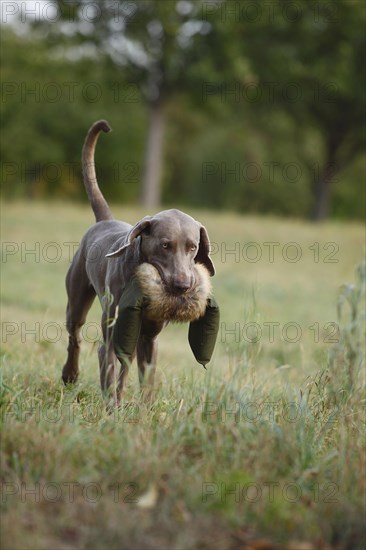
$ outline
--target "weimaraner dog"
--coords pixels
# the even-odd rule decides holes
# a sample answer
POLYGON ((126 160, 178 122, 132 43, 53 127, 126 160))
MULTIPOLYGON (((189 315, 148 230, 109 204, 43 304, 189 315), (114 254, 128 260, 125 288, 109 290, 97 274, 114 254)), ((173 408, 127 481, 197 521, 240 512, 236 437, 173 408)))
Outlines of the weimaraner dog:
MULTIPOLYGON (((67 328, 69 335, 68 356, 61 375, 65 384, 76 382, 79 373, 80 331, 92 304, 97 294, 103 309, 102 320, 103 343, 98 350, 102 391, 111 402, 118 406, 129 365, 121 361, 120 371, 117 376, 116 357, 112 341, 112 329, 110 320, 114 318, 121 294, 140 264, 149 263, 159 272, 166 294, 178 299, 188 292, 194 291, 197 280, 196 263, 204 266, 208 276, 213 276, 215 272, 209 253, 210 242, 205 227, 188 215, 176 209, 166 210, 152 216, 147 216, 132 226, 125 222, 114 220, 109 207, 98 186, 94 163, 95 146, 100 132, 108 132, 112 129, 106 121, 101 120, 91 125, 83 147, 82 158, 84 182, 95 216, 96 222, 85 234, 69 268, 66 281, 68 297, 67 312, 67 328)), ((153 383, 157 351, 157 336, 167 322, 163 319, 143 318, 136 348, 140 382, 143 387, 151 388, 153 383)))

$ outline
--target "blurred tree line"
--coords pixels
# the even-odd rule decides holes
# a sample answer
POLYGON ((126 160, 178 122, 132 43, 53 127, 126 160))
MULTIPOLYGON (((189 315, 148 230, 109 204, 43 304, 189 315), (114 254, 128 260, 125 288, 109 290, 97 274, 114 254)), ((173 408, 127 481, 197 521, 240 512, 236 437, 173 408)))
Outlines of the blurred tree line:
POLYGON ((97 148, 96 164, 99 182, 107 198, 124 203, 140 200, 146 206, 157 207, 159 202, 324 219, 327 215, 355 219, 364 216, 365 118, 365 3, 354 0, 309 3, 305 0, 249 1, 221 1, 153 0, 138 2, 115 0, 54 0, 54 10, 28 20, 25 13, 15 27, 2 25, 2 131, 1 151, 3 196, 86 198, 81 179, 80 151, 88 126, 99 118, 107 118, 115 132, 101 138, 97 148))

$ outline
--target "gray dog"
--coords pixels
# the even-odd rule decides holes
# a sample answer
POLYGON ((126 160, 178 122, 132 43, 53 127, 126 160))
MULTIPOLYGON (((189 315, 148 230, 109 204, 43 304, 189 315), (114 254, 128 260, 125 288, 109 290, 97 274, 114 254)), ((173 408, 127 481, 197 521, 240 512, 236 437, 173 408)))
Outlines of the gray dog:
MULTIPOLYGON (((142 264, 153 266, 161 279, 163 291, 170 303, 184 304, 183 296, 194 293, 198 287, 207 286, 207 296, 211 285, 202 279, 214 275, 215 271, 209 252, 209 239, 205 227, 188 215, 176 209, 163 211, 153 216, 145 217, 133 226, 113 219, 111 211, 98 186, 95 173, 94 158, 95 147, 100 131, 108 132, 112 129, 106 121, 101 120, 92 125, 85 140, 82 156, 84 183, 97 221, 85 234, 69 268, 66 280, 68 297, 67 312, 67 329, 69 334, 68 357, 61 376, 65 384, 76 382, 79 373, 80 329, 97 294, 103 309, 102 320, 103 343, 98 350, 102 391, 115 405, 119 403, 128 368, 127 364, 120 360, 121 365, 120 372, 116 375, 116 355, 113 347, 111 319, 115 317, 118 303, 126 286, 142 264)), ((140 384, 151 388, 153 383, 157 351, 157 336, 166 323, 164 314, 144 316, 136 347, 140 384)))

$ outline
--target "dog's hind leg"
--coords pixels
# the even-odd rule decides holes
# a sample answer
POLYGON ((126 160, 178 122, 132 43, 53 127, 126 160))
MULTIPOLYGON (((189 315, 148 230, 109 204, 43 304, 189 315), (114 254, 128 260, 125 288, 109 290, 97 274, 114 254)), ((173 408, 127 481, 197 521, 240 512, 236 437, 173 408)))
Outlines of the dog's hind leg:
POLYGON ((151 400, 154 383, 154 379, 156 367, 158 348, 157 336, 163 328, 164 323, 148 322, 143 325, 137 344, 137 358, 139 378, 140 385, 145 401, 151 400))
POLYGON ((77 380, 79 372, 80 336, 81 327, 84 325, 87 314, 93 302, 96 295, 94 288, 89 283, 86 273, 82 273, 80 269, 76 269, 74 264, 69 270, 66 280, 66 285, 68 296, 68 301, 66 313, 66 325, 69 335, 68 354, 67 359, 62 372, 62 379, 65 384, 69 383, 73 383, 77 380))

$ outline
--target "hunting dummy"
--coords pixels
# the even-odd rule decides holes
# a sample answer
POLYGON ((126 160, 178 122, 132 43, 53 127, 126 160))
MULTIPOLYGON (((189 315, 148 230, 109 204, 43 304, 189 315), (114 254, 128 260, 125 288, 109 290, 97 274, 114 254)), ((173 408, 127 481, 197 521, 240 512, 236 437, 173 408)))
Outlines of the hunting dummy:
POLYGON ((115 353, 120 360, 131 362, 138 341, 143 316, 149 320, 162 320, 166 322, 190 322, 188 337, 189 343, 197 362, 204 366, 211 360, 219 327, 219 308, 211 294, 211 287, 209 274, 206 268, 198 262, 195 266, 195 275, 196 283, 191 289, 183 294, 177 295, 167 292, 157 269, 149 263, 143 263, 138 268, 123 292, 118 306, 113 334, 113 341, 115 353))

